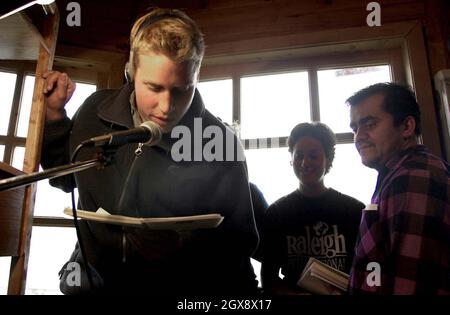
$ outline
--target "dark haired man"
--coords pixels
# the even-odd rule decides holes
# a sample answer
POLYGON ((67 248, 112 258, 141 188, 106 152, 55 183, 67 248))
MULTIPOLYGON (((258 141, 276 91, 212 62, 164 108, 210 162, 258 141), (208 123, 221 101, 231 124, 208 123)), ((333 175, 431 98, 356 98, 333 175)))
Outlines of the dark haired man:
POLYGON ((446 162, 430 154, 425 147, 417 142, 421 132, 420 121, 420 110, 413 93, 407 88, 397 84, 387 83, 380 83, 368 87, 358 92, 346 101, 350 106, 351 127, 355 135, 355 144, 364 165, 377 170, 379 174, 375 191, 372 198, 372 204, 363 211, 358 241, 355 250, 355 255, 350 276, 350 293, 357 294, 367 293, 388 294, 450 294, 450 274, 449 270, 450 248, 450 206, 449 202, 450 188, 450 168, 446 162))

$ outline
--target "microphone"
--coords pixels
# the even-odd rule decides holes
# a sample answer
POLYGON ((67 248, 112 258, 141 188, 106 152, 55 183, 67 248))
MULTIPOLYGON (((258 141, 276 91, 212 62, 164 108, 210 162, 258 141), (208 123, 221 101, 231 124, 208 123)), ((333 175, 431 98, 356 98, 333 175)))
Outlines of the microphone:
POLYGON ((109 147, 120 146, 129 143, 142 143, 145 145, 155 145, 159 143, 162 136, 162 132, 159 126, 155 123, 151 121, 147 121, 142 123, 139 127, 127 130, 115 132, 108 134, 91 138, 82 142, 81 145, 84 146, 91 146, 100 147, 98 146, 109 147))

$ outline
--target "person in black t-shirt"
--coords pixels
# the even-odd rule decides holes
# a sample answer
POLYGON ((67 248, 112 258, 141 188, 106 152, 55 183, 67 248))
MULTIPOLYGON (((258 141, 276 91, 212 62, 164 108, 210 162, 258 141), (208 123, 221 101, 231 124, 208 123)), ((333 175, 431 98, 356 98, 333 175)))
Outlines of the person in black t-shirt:
POLYGON ((291 164, 295 174, 299 180, 299 188, 273 203, 267 210, 264 218, 261 239, 262 263, 261 275, 263 288, 266 292, 274 294, 294 294, 303 292, 296 285, 301 273, 309 258, 313 257, 339 270, 348 273, 350 269, 361 215, 364 204, 357 200, 324 185, 324 178, 330 169, 334 158, 336 140, 334 134, 329 127, 321 123, 300 123, 292 131, 288 140, 289 151, 291 155, 291 164), (279 275, 280 268, 284 278, 280 280, 279 275))

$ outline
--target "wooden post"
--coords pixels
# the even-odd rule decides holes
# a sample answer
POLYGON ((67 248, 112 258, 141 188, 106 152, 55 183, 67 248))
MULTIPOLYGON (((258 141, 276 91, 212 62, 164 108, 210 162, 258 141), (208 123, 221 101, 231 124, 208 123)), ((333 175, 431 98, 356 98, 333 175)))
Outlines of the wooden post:
MULTIPOLYGON (((45 104, 43 92, 44 84, 43 73, 52 68, 59 24, 59 14, 56 9, 55 14, 45 18, 37 63, 35 77, 35 83, 27 138, 23 171, 27 174, 38 170, 40 158, 45 120, 45 104)), ((26 187, 23 208, 21 235, 21 239, 19 251, 19 255, 12 258, 8 290, 8 294, 24 294, 25 290, 26 279, 33 217, 36 188, 36 183, 26 187)))
POLYGON ((437 118, 433 95, 433 90, 431 84, 432 78, 427 58, 425 44, 422 30, 422 26, 419 21, 411 30, 405 38, 405 60, 407 64, 407 69, 411 69, 407 79, 410 85, 414 88, 421 112, 422 134, 423 142, 435 156, 442 156, 440 145, 438 127, 436 123, 437 118))

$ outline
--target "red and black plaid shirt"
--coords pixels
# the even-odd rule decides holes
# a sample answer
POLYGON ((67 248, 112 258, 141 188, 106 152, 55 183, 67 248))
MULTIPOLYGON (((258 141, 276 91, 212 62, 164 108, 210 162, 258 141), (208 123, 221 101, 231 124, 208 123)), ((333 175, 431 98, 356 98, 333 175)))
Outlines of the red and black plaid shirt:
POLYGON ((405 151, 399 156, 389 161, 385 170, 380 172, 376 189, 371 203, 378 205, 378 210, 363 210, 358 240, 355 249, 355 256, 350 274, 349 291, 352 294, 374 293, 379 294, 450 294, 450 272, 449 268, 450 254, 450 166, 442 160, 430 154, 424 146, 418 145, 405 151), (368 286, 374 284, 374 269, 366 266, 371 262, 377 262, 380 267, 380 285, 368 286), (368 277, 373 281, 366 281, 368 277))

